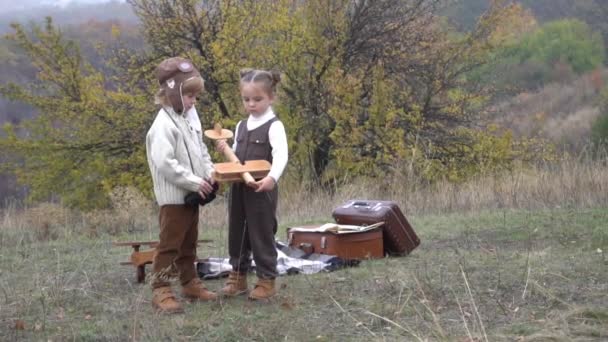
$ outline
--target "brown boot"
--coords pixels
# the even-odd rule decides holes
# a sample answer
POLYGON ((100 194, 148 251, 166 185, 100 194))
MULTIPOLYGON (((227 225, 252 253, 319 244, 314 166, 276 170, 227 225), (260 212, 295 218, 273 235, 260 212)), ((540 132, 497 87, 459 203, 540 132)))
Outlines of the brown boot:
POLYGON ((195 300, 210 301, 215 300, 218 298, 217 294, 207 289, 203 284, 200 278, 196 277, 187 283, 188 284, 183 285, 182 291, 182 295, 187 298, 191 300, 195 300))
POLYGON ((167 286, 157 288, 153 289, 153 297, 152 304, 159 312, 168 313, 179 313, 183 312, 183 308, 181 304, 177 300, 174 295, 171 287, 167 286))
POLYGON ((248 299, 255 300, 268 299, 276 294, 275 283, 275 279, 259 279, 253 289, 250 293, 248 299))
POLYGON ((225 285, 221 290, 222 296, 232 297, 247 293, 248 288, 247 285, 247 275, 232 271, 230 273, 225 285))

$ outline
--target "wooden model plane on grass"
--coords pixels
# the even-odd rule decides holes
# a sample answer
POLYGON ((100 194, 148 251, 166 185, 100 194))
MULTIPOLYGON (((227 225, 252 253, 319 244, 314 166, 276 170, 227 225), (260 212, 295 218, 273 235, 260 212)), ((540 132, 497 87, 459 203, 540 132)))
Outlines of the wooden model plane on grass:
MULTIPOLYGON (((155 249, 159 242, 157 241, 130 241, 128 242, 114 242, 113 246, 128 246, 132 247, 133 251, 130 256, 129 261, 121 262, 120 265, 132 265, 135 267, 136 275, 136 279, 138 283, 143 283, 145 279, 145 265, 152 263, 157 250, 155 249), (144 250, 140 250, 141 246, 149 247, 149 249, 144 250)), ((212 240, 198 240, 196 244, 212 242, 212 240)))
MULTIPOLYGON (((214 180, 219 183, 240 182, 244 182, 248 185, 254 184, 256 180, 264 177, 270 172, 271 164, 265 160, 254 160, 241 162, 228 145, 223 151, 224 155, 228 162, 218 163, 214 164, 215 170, 213 174, 214 180)), ((158 244, 158 241, 132 241, 130 242, 115 242, 114 246, 131 246, 133 250, 130 257, 129 261, 121 262, 122 265, 133 265, 136 270, 136 279, 138 283, 143 283, 145 279, 145 265, 152 263, 156 252, 155 248, 158 244), (149 249, 141 251, 141 246, 149 247, 149 249)), ((213 130, 206 130, 204 133, 207 138, 216 141, 229 139, 233 137, 233 133, 229 130, 222 128, 220 124, 215 124, 213 130)), ((198 240, 198 243, 207 242, 211 242, 211 240, 198 240)))

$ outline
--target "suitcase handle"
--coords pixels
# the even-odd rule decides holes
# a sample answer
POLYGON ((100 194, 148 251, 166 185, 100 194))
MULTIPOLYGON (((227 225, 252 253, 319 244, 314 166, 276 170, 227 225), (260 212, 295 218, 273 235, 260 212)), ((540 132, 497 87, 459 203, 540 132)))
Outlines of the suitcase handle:
POLYGON ((348 205, 350 206, 356 210, 369 211, 376 211, 381 210, 382 206, 380 202, 377 202, 355 201, 348 205))

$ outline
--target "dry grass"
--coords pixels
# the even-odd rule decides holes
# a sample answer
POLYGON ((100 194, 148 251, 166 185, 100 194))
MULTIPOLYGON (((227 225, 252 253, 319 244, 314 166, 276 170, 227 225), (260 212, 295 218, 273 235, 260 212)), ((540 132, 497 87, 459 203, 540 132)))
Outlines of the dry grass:
MULTIPOLYGON (((279 294, 270 304, 252 303, 242 298, 211 303, 187 305, 185 315, 159 316, 151 310, 149 287, 135 283, 133 269, 117 264, 127 258, 130 250, 111 246, 113 240, 157 239, 156 208, 129 190, 116 197, 114 209, 85 214, 67 210, 57 205, 45 204, 23 210, 8 207, 0 215, 0 340, 20 340, 147 341, 151 340, 268 341, 540 341, 599 341, 608 338, 607 289, 608 212, 608 173, 604 160, 564 160, 559 163, 518 170, 502 176, 478 178, 460 186, 446 183, 424 188, 409 175, 396 176, 383 184, 362 181, 334 189, 309 190, 306 186, 282 183, 278 238, 282 238, 288 224, 331 220, 331 209, 350 198, 396 200, 422 239, 422 244, 411 256, 362 262, 358 267, 322 274, 281 277, 279 294)), ((222 196, 202 211, 201 236, 215 240, 200 247, 199 256, 226 256, 226 201, 222 196)), ((222 280, 207 281, 211 289, 220 288, 222 280)))
MULTIPOLYGON (((608 159, 593 159, 582 156, 577 159, 565 156, 561 160, 520 168, 498 175, 477 177, 465 183, 439 182, 429 186, 415 176, 407 174, 397 174, 381 181, 374 179, 345 184, 335 189, 312 188, 307 184, 282 183, 280 190, 279 222, 284 224, 303 223, 331 219, 331 209, 350 199, 379 199, 396 201, 407 215, 426 215, 508 208, 519 209, 548 209, 558 207, 587 208, 608 206, 608 159)), ((112 195, 114 206, 109 210, 101 210, 85 213, 71 211, 57 204, 44 203, 19 211, 13 205, 0 211, 3 220, 1 227, 16 227, 28 231, 35 231, 40 240, 54 239, 64 228, 74 233, 85 233, 92 237, 101 234, 120 235, 126 233, 145 232, 149 238, 155 238, 157 221, 156 206, 132 189, 119 189, 112 195)), ((201 210, 203 227, 225 227, 227 223, 226 199, 221 194, 216 201, 201 210)))
POLYGON ((299 187, 283 189, 281 202, 281 213, 285 222, 299 222, 313 219, 317 217, 329 218, 333 208, 347 200, 359 198, 393 200, 400 204, 403 211, 409 215, 420 215, 475 211, 506 208, 525 209, 544 209, 562 206, 584 208, 597 206, 603 207, 608 205, 608 168, 606 159, 593 160, 588 158, 575 159, 565 157, 558 162, 541 164, 532 167, 518 168, 510 172, 499 175, 479 177, 462 184, 442 182, 429 186, 416 177, 405 174, 395 175, 381 182, 377 180, 361 181, 328 191, 323 189, 312 192, 299 187))

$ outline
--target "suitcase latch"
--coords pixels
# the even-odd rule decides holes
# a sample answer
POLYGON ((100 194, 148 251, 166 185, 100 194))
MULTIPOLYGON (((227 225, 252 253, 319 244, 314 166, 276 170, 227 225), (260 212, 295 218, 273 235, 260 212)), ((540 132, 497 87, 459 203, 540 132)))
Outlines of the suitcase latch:
POLYGON ((302 250, 306 253, 312 253, 314 252, 314 248, 312 244, 311 243, 307 243, 303 242, 299 244, 298 248, 302 250))
POLYGON ((324 236, 322 237, 321 238, 320 247, 323 249, 327 248, 326 247, 326 237, 324 236))

